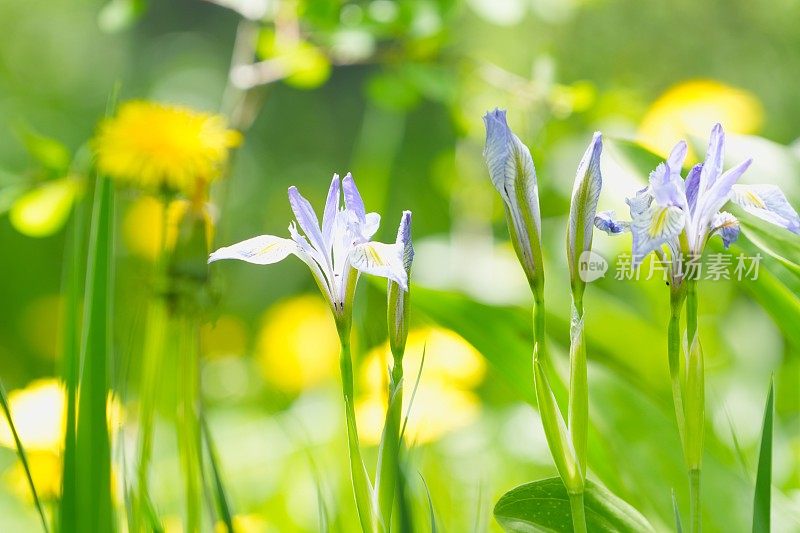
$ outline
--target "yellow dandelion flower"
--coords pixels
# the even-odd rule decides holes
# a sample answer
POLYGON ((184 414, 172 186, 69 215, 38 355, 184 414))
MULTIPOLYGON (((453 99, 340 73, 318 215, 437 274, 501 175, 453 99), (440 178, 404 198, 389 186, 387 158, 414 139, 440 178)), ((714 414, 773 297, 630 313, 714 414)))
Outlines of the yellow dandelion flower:
POLYGON ((228 159, 230 149, 241 143, 241 135, 236 131, 227 129, 223 117, 213 114, 198 112, 188 108, 143 101, 132 101, 122 105, 116 116, 103 121, 94 142, 99 170, 114 179, 151 191, 170 190, 193 196, 198 188, 217 179, 228 159))
MULTIPOLYGON (((192 205, 189 201, 182 199, 172 200, 166 206, 166 243, 163 242, 164 238, 163 232, 165 203, 153 196, 145 195, 136 199, 128 208, 124 216, 122 226, 122 237, 127 249, 136 255, 145 259, 156 260, 160 255, 162 248, 165 244, 167 250, 173 250, 177 240, 180 225, 192 205)), ((202 205, 201 210, 206 223, 206 238, 208 242, 212 241, 214 230, 214 221, 209 205, 202 205)))
POLYGON ((752 134, 758 132, 763 122, 763 108, 756 96, 744 90, 726 85, 713 80, 688 80, 672 87, 664 93, 650 106, 642 120, 638 135, 640 142, 655 152, 665 156, 669 152, 677 140, 689 136, 704 138, 716 122, 724 124, 726 131, 744 134, 752 134))

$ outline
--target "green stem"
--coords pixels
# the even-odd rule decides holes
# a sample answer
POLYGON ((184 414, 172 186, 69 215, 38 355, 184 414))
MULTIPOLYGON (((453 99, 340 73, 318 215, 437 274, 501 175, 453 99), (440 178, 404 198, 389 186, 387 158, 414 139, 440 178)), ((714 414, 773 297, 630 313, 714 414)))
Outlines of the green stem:
POLYGON ((546 357, 545 334, 545 307, 543 297, 534 295, 533 314, 534 343, 538 345, 538 350, 539 356, 544 361, 548 358, 546 357))
POLYGON ((700 469, 689 470, 690 492, 690 507, 691 533, 700 533, 701 529, 701 506, 700 483, 700 469))
POLYGON ((683 300, 683 295, 673 295, 671 298, 671 311, 668 329, 668 360, 671 383, 673 402, 679 434, 681 444, 685 452, 685 421, 684 414, 682 384, 680 368, 681 338, 680 327, 680 323, 683 300))
POLYGON ((580 493, 569 493, 569 499, 573 525, 573 529, 575 533, 587 533, 584 504, 584 497, 582 492, 580 493))
POLYGON ((361 454, 354 405, 354 381, 352 360, 349 337, 350 331, 346 325, 337 324, 341 343, 340 366, 343 396, 345 408, 351 476, 356 504, 362 531, 366 533, 374 531, 374 517, 372 501, 372 490, 361 454))
POLYGON ((573 302, 572 319, 570 337, 570 374, 568 404, 568 427, 580 469, 581 476, 585 480, 587 468, 588 418, 588 381, 587 358, 584 339, 583 318, 583 301, 579 299, 573 302))
POLYGON ((192 319, 181 316, 179 320, 179 328, 177 356, 179 360, 178 391, 177 431, 178 443, 184 477, 187 519, 187 532, 193 533, 199 531, 202 506, 202 490, 200 466, 200 432, 197 408, 199 397, 199 380, 197 332, 192 319))
POLYGON ((400 432, 402 413, 402 400, 403 392, 402 385, 403 373, 401 352, 400 357, 395 356, 390 377, 389 398, 383 434, 379 451, 376 485, 381 522, 386 532, 390 529, 395 490, 397 486, 400 445, 400 432))
POLYGON ((690 345, 697 331, 697 327, 698 321, 697 317, 698 309, 698 299, 696 287, 696 280, 691 279, 687 279, 686 312, 687 336, 688 342, 690 345))

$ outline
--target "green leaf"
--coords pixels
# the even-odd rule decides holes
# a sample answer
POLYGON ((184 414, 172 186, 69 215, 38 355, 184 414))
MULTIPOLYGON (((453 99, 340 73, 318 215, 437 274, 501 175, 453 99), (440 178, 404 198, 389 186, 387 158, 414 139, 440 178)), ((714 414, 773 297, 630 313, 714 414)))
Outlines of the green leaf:
POLYGON ((605 144, 609 148, 613 158, 628 169, 632 173, 640 176, 642 180, 645 180, 651 171, 664 161, 665 158, 653 152, 641 145, 633 141, 621 139, 614 139, 604 138, 605 144))
POLYGON ((33 158, 47 170, 53 173, 58 177, 62 177, 68 171, 72 157, 70 151, 64 144, 57 140, 42 135, 27 127, 23 126, 20 130, 20 135, 27 151, 33 158))
POLYGON ((759 456, 754 499, 753 528, 753 533, 768 533, 770 529, 772 454, 774 400, 774 385, 771 381, 765 408, 759 456))
POLYGON ((75 206, 73 221, 70 227, 69 246, 66 251, 62 284, 66 295, 63 315, 62 364, 61 373, 65 381, 66 395, 66 415, 62 481, 62 495, 59 502, 58 525, 59 531, 75 531, 77 527, 76 434, 78 376, 80 371, 79 306, 79 297, 82 287, 81 275, 86 267, 82 258, 86 215, 83 201, 75 206))
POLYGON ((106 404, 109 393, 109 374, 112 351, 111 325, 113 285, 113 191, 111 181, 99 176, 96 185, 91 221, 84 301, 80 355, 81 368, 79 377, 76 446, 76 473, 77 495, 75 516, 78 531, 115 531, 111 491, 111 456, 106 404))
POLYGON ((46 517, 34 483, 25 451, 13 421, 12 415, 9 406, 6 393, 4 386, 0 382, 0 404, 14 440, 17 453, 24 470, 31 493, 42 523, 43 529, 46 533, 49 531, 46 517))
MULTIPOLYGON (((549 478, 521 485, 513 489, 502 496, 495 506, 493 515, 506 532, 521 533, 548 532, 573 532, 572 519, 568 494, 560 478, 549 478)), ((635 509, 600 485, 587 480, 584 495, 587 527, 589 531, 632 533, 652 532, 654 530, 647 520, 635 509)))
POLYGON ((414 309, 426 315, 437 323, 456 332, 482 353, 493 367, 507 382, 521 398, 535 406, 535 396, 532 385, 532 376, 530 326, 529 315, 519 309, 486 305, 457 294, 434 290, 414 285, 414 309))

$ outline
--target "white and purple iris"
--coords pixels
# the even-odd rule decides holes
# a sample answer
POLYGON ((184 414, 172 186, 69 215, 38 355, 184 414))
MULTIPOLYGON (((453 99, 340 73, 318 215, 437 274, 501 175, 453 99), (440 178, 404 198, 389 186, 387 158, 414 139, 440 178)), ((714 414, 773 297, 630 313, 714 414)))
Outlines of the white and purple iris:
POLYGON ((301 259, 309 268, 322 293, 329 302, 336 316, 341 317, 350 312, 344 308, 352 295, 359 272, 380 276, 396 282, 404 292, 408 289, 404 257, 407 246, 403 239, 410 239, 410 212, 404 212, 397 241, 391 244, 371 241, 379 226, 380 214, 366 212, 363 201, 350 173, 341 179, 334 174, 329 190, 321 224, 311 204, 293 186, 288 189, 289 201, 296 220, 289 225, 290 239, 270 235, 261 235, 215 251, 209 256, 209 262, 225 259, 235 259, 262 265, 277 263, 291 254, 301 259), (344 207, 340 206, 342 193, 344 197, 344 207))
POLYGON ((661 255, 665 246, 670 250, 673 260, 683 254, 699 257, 710 237, 720 235, 726 248, 739 237, 739 221, 730 213, 719 210, 730 201, 757 217, 800 235, 800 218, 778 186, 766 184, 750 185, 736 183, 753 161, 749 158, 725 172, 722 171, 724 152, 724 131, 719 123, 712 130, 705 161, 693 167, 684 180, 680 175, 687 152, 687 145, 683 140, 675 146, 667 159, 650 174, 648 186, 626 200, 630 208, 631 222, 615 220, 613 211, 597 213, 594 226, 612 235, 631 231, 633 239, 632 252, 634 264, 639 264, 650 251, 661 255))

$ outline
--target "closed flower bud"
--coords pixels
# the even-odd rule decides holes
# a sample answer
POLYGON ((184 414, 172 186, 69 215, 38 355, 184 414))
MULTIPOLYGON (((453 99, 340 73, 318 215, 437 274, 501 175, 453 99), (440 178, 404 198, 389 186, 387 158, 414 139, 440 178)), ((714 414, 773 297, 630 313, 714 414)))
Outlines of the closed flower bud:
POLYGON ((527 277, 535 298, 541 298, 544 281, 540 239, 541 227, 537 183, 533 161, 529 150, 509 128, 506 119, 506 112, 496 109, 483 116, 486 130, 486 142, 484 150, 484 156, 492 182, 504 201, 508 227, 514 249, 527 277))

